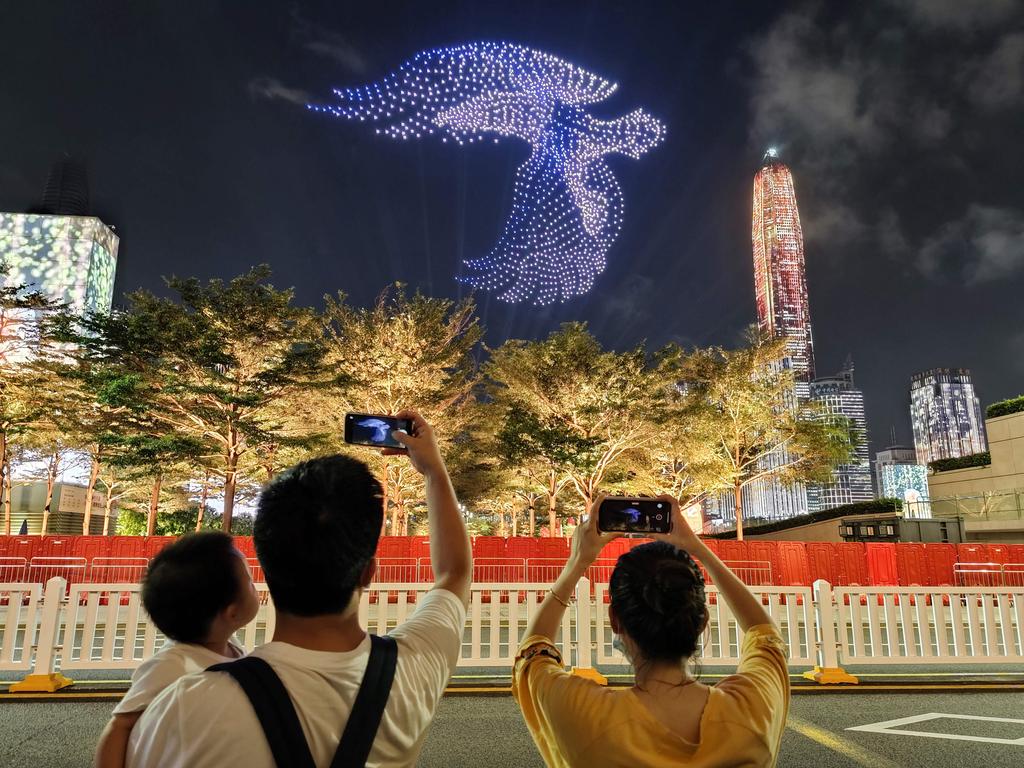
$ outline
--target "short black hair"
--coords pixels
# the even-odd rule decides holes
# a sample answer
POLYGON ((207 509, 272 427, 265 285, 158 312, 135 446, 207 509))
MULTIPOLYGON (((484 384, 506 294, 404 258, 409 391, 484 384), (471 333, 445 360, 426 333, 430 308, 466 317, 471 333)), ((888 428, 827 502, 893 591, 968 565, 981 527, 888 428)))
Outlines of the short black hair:
POLYGON ((223 610, 238 599, 242 588, 236 571, 239 554, 230 535, 222 532, 209 531, 188 534, 161 550, 150 562, 142 583, 142 599, 144 607, 160 631, 172 640, 184 643, 200 643, 206 640, 213 620, 223 610))
POLYGON ((277 476, 261 493, 254 525, 254 545, 276 610, 303 616, 318 616, 344 611, 357 587, 362 571, 375 555, 384 515, 382 487, 365 463, 344 455, 333 455, 302 462, 277 476))
POLYGON ((700 568, 689 554, 666 542, 656 541, 637 546, 620 556, 609 581, 610 604, 622 628, 637 645, 645 660, 673 661, 690 658, 695 654, 707 620, 704 579, 700 568))

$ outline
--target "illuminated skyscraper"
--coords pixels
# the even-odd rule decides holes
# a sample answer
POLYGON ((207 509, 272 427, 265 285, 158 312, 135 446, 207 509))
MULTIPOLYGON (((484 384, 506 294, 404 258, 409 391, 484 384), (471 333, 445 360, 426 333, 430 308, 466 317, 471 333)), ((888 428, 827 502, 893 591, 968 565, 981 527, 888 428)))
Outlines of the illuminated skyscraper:
POLYGON ((910 393, 910 408, 914 442, 918 463, 923 464, 939 459, 959 457, 987 451, 987 443, 983 416, 969 370, 958 368, 937 368, 917 374, 912 377, 910 393))
MULTIPOLYGON (((756 302, 760 332, 773 338, 786 338, 788 353, 781 365, 794 371, 795 387, 792 409, 809 398, 809 383, 814 376, 814 363, 805 269, 804 244, 791 171, 779 159, 775 149, 769 148, 753 181, 752 240, 756 302)), ((788 518, 808 511, 807 489, 801 484, 785 485, 772 475, 746 486, 744 502, 747 516, 771 519, 788 518)), ((768 461, 787 462, 788 456, 774 453, 768 461)))
POLYGON ((810 395, 812 400, 820 404, 824 412, 821 418, 827 419, 831 416, 843 417, 848 420, 856 441, 853 455, 850 462, 836 467, 833 473, 833 482, 825 484, 815 484, 808 487, 809 512, 828 509, 845 504, 868 501, 874 498, 869 459, 868 438, 863 394, 855 385, 853 376, 854 370, 852 359, 848 358, 842 370, 834 376, 817 379, 810 383, 810 395))
POLYGON ((759 327, 762 333, 775 338, 787 338, 789 355, 783 363, 794 370, 798 399, 806 399, 809 393, 807 384, 814 378, 815 370, 805 266, 804 242, 791 171, 779 158, 775 149, 770 147, 765 154, 762 166, 755 176, 753 194, 753 224, 752 231, 755 289, 759 327))
MULTIPOLYGON (((9 285, 23 284, 51 299, 66 303, 74 311, 108 311, 112 303, 119 239, 112 229, 90 213, 88 184, 83 167, 66 158, 55 165, 49 176, 41 205, 28 213, 0 213, 0 257, 8 267, 7 275, 0 275, 0 281, 9 285)), ((4 334, 23 336, 32 318, 29 311, 8 320, 4 334)), ((0 339, 0 358, 8 346, 0 339)), ((25 353, 19 352, 16 357, 21 360, 25 353)))

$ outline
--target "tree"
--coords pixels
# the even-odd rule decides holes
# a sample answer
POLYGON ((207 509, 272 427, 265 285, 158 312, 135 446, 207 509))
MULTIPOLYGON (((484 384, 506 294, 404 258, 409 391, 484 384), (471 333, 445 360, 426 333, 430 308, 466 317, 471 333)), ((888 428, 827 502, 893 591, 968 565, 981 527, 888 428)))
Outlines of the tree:
POLYGON ((32 385, 33 374, 24 368, 38 352, 40 347, 40 321, 63 307, 61 303, 50 299, 26 284, 7 284, 4 278, 9 274, 9 266, 0 259, 0 500, 4 501, 4 535, 10 535, 11 450, 17 441, 31 432, 40 412, 37 394, 32 385))
POLYGON ((765 340, 752 334, 748 346, 733 351, 716 347, 698 350, 679 361, 679 374, 687 398, 682 417, 700 425, 707 444, 715 447, 715 457, 709 462, 719 474, 718 487, 733 491, 738 539, 742 539, 743 516, 742 491, 749 483, 772 476, 785 483, 828 481, 834 467, 850 459, 854 439, 847 419, 825 414, 813 403, 797 404, 792 372, 780 365, 786 351, 786 339, 765 340))
POLYGON ((559 478, 568 479, 586 510, 603 484, 625 480, 658 439, 667 388, 662 367, 649 364, 643 346, 620 353, 604 351, 583 323, 568 323, 542 341, 509 341, 493 351, 485 368, 490 383, 488 394, 500 414, 504 454, 510 463, 521 463, 527 475, 542 481, 537 489, 548 498, 552 525, 554 521, 554 502, 560 490, 559 478))
POLYGON ((470 422, 474 388, 479 376, 472 355, 481 335, 472 300, 457 303, 416 294, 409 296, 399 284, 381 294, 374 306, 367 309, 348 306, 344 296, 326 297, 322 319, 327 349, 325 364, 332 377, 326 388, 312 394, 302 405, 305 417, 327 435, 330 449, 345 451, 369 463, 385 489, 385 509, 390 512, 391 534, 407 534, 410 504, 423 497, 422 478, 402 457, 383 456, 366 448, 343 444, 344 414, 351 411, 367 413, 392 414, 407 408, 418 409, 433 426, 446 453, 470 422))
POLYGON ((286 433, 279 414, 312 387, 319 373, 323 350, 319 328, 311 310, 292 306, 293 291, 272 288, 267 267, 259 267, 226 283, 220 280, 169 279, 166 284, 179 295, 177 302, 142 291, 129 295, 129 310, 85 318, 72 339, 83 346, 95 366, 109 370, 108 385, 119 387, 119 404, 145 405, 131 412, 143 418, 127 452, 154 469, 154 505, 159 496, 162 460, 186 457, 222 479, 223 527, 229 532, 239 482, 253 473, 259 462, 247 461, 260 450, 276 452, 281 445, 309 446, 316 436, 286 433))

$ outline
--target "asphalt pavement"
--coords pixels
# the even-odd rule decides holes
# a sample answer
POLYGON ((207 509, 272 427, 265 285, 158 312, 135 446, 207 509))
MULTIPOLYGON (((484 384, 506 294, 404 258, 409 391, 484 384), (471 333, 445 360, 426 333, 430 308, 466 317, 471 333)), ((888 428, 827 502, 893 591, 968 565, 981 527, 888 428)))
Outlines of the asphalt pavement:
MULTIPOLYGON (((1024 694, 1017 692, 968 693, 955 690, 937 692, 831 693, 793 696, 790 722, 783 740, 779 765, 820 768, 872 767, 877 768, 1011 767, 1024 765, 1024 694), (871 730, 848 730, 866 726, 871 730)), ((445 696, 418 765, 428 768, 543 766, 511 697, 506 694, 445 696)), ((56 768, 89 766, 94 741, 114 702, 77 700, 33 701, 4 699, 0 704, 0 765, 9 768, 56 768)))

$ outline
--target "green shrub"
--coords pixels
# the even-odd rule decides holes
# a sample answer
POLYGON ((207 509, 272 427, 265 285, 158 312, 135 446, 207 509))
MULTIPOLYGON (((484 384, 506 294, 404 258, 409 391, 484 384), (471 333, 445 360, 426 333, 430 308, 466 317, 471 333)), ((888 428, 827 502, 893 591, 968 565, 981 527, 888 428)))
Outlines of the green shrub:
POLYGON ((1020 412, 1024 412, 1024 394, 1017 397, 991 404, 986 409, 986 418, 994 418, 1020 412))
POLYGON ((960 457, 941 459, 933 461, 928 464, 930 470, 936 473, 960 469, 975 467, 987 466, 991 464, 991 457, 990 452, 987 451, 960 457))

